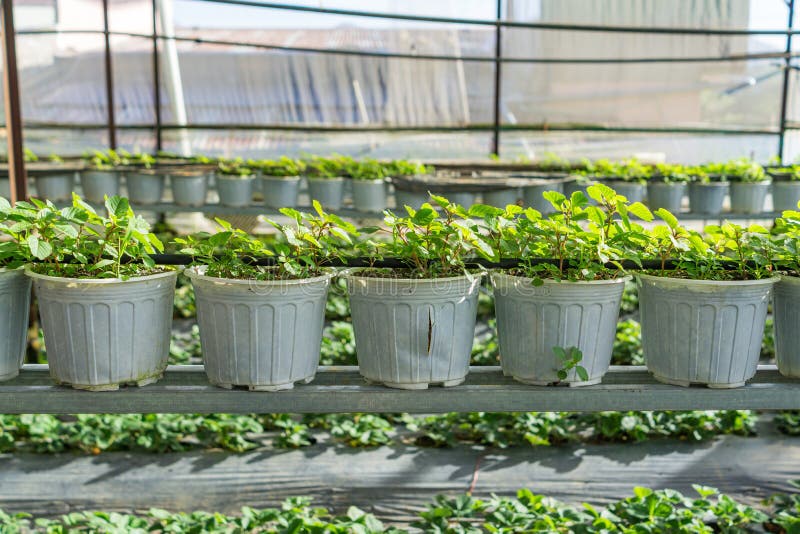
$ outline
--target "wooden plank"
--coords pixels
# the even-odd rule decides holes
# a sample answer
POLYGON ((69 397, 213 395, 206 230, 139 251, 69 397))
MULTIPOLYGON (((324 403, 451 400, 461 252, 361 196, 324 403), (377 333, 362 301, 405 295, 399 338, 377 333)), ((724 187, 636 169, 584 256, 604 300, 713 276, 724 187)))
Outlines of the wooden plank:
POLYGON ((396 412, 422 413, 486 411, 573 411, 735 409, 800 409, 800 382, 781 377, 775 366, 762 366, 749 385, 738 389, 716 390, 700 387, 684 388, 656 383, 643 367, 612 367, 601 385, 576 388, 527 386, 504 376, 498 367, 474 367, 465 384, 450 388, 433 387, 423 391, 405 391, 367 384, 353 367, 322 367, 311 384, 297 386, 292 390, 275 393, 250 392, 243 389, 226 390, 209 384, 201 366, 175 366, 168 368, 163 380, 145 388, 127 387, 115 392, 92 393, 53 385, 44 365, 26 365, 17 379, 0 384, 0 413, 241 413, 336 413, 359 412, 387 413, 396 412))

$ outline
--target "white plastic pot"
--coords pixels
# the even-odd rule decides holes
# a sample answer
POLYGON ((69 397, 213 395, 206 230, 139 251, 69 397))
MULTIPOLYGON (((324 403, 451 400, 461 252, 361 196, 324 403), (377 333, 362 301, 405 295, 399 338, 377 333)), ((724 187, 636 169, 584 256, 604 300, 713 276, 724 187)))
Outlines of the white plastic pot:
POLYGON ((468 372, 475 327, 480 276, 433 279, 400 279, 359 276, 357 272, 346 276, 360 373, 369 381, 400 389, 427 389, 429 385, 455 386, 463 382, 468 372))
POLYGON ((643 350, 648 368, 658 381, 685 387, 697 383, 713 388, 733 388, 742 386, 756 373, 770 295, 778 277, 758 280, 738 281, 716 281, 670 278, 639 274, 638 278, 643 350))
POLYGON ((382 212, 387 206, 387 191, 388 185, 382 178, 378 180, 351 180, 353 199, 353 205, 356 210, 368 212, 382 212))
POLYGON ((725 198, 729 190, 729 182, 710 182, 706 183, 696 182, 689 183, 689 205, 691 213, 700 214, 717 215, 722 212, 725 198))
POLYGON ((155 382, 161 377, 166 366, 169 354, 174 294, 177 272, 172 271, 123 280, 115 279, 79 279, 48 276, 25 270, 26 274, 34 280, 51 376, 57 383, 70 385, 74 388, 95 391, 117 390, 123 383, 142 386, 155 382))
POLYGON ((23 362, 27 343, 28 312, 30 304, 31 282, 22 269, 0 269, 0 381, 6 380, 16 377, 23 362))
POLYGON ((760 182, 733 182, 730 186, 730 192, 731 210, 733 213, 758 214, 763 211, 766 197, 771 185, 770 181, 762 181, 760 182))
POLYGON ((297 206, 300 186, 300 177, 284 177, 262 176, 260 180, 264 201, 264 205, 269 208, 279 209, 283 207, 293 207, 297 206))
POLYGON ((80 173, 81 186, 84 198, 90 202, 102 204, 105 196, 111 197, 119 195, 120 185, 120 173, 114 170, 85 170, 80 173))
POLYGON ((309 195, 312 200, 318 200, 323 207, 330 210, 337 210, 341 208, 343 203, 345 180, 343 177, 328 178, 316 178, 308 177, 308 185, 309 195))
POLYGON ((254 176, 243 177, 235 176, 218 175, 216 178, 216 185, 220 204, 229 207, 245 207, 250 205, 252 201, 253 191, 254 176))
POLYGON ((326 299, 332 274, 307 279, 274 281, 237 280, 205 276, 205 267, 187 269, 185 273, 191 279, 195 292, 199 329, 206 373, 212 384, 229 389, 235 386, 244 386, 253 391, 275 391, 293 388, 296 382, 309 383, 314 377, 319 361, 324 321, 326 299))
POLYGON ((551 184, 544 184, 527 186, 523 188, 523 206, 533 208, 543 214, 551 213, 556 210, 551 203, 543 197, 543 193, 549 191, 555 191, 564 193, 567 197, 571 195, 566 195, 565 184, 559 182, 555 182, 551 184))
POLYGON ((505 189, 489 191, 485 191, 483 194, 483 200, 485 204, 501 208, 505 208, 507 205, 516 204, 520 197, 520 188, 513 188, 511 189, 505 189))
POLYGON ((620 195, 625 196, 630 203, 639 202, 646 202, 647 188, 646 184, 642 183, 619 180, 607 180, 602 183, 615 190, 616 193, 620 195))
POLYGON ((209 174, 201 171, 180 171, 169 173, 172 188, 173 198, 176 205, 194 207, 201 207, 205 205, 207 194, 209 174))
POLYGON ((422 204, 431 202, 430 195, 426 192, 407 191, 395 189, 395 206, 399 213, 405 213, 404 206, 408 206, 414 209, 419 209, 422 204))
POLYGON ((686 195, 687 184, 682 182, 649 182, 647 185, 647 196, 648 206, 653 210, 663 208, 673 213, 677 213, 681 210, 683 197, 686 195))
POLYGON ((798 210, 798 202, 800 202, 800 181, 774 181, 772 187, 773 211, 780 212, 787 210, 798 210))
POLYGON ((144 169, 126 173, 126 186, 129 199, 132 204, 137 205, 148 205, 161 203, 164 190, 166 171, 154 169, 144 169))
POLYGON ((792 276, 782 276, 779 282, 775 285, 773 303, 773 310, 775 345, 775 351, 778 368, 782 375, 794 378, 800 378, 800 278, 792 276))
POLYGON ((473 192, 449 192, 447 193, 439 193, 439 195, 444 197, 448 199, 451 203, 458 204, 466 208, 468 208, 477 202, 477 194, 473 192))
POLYGON ((532 279, 494 272, 490 276, 494 292, 501 365, 505 374, 521 382, 536 385, 546 385, 560 381, 574 387, 600 383, 610 364, 621 299, 626 282, 631 277, 587 282, 574 282, 546 280, 539 286, 535 286, 532 279), (557 373, 565 364, 554 354, 553 347, 576 347, 581 350, 584 359, 578 364, 587 370, 589 380, 581 380, 574 369, 570 370, 566 379, 560 380, 557 373))
POLYGON ((34 180, 36 188, 36 196, 41 199, 46 199, 57 202, 70 200, 75 189, 75 173, 71 172, 65 172, 63 173, 52 173, 34 175, 34 180))

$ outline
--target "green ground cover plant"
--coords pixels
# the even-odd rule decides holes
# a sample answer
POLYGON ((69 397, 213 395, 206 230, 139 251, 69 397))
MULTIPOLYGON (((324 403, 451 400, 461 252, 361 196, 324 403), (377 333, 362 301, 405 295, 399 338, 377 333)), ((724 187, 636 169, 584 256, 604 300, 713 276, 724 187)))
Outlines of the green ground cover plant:
MULTIPOLYGON (((426 533, 446 534, 517 533, 655 533, 694 534, 766 532, 793 533, 800 520, 800 501, 797 494, 774 496, 757 507, 743 504, 711 487, 693 485, 695 495, 688 496, 671 489, 634 488, 632 495, 604 506, 590 504, 570 505, 523 488, 513 496, 493 495, 483 500, 468 494, 454 496, 440 495, 418 513, 410 527, 426 533)), ((6 534, 36 533, 59 534, 73 532, 96 533, 158 532, 213 533, 219 534, 257 532, 308 534, 401 534, 409 530, 387 524, 374 515, 352 506, 339 514, 324 508, 314 507, 309 497, 295 497, 286 500, 279 508, 255 509, 246 506, 236 515, 199 511, 187 513, 153 509, 140 513, 75 512, 55 518, 34 518, 24 513, 11 514, 0 510, 0 526, 6 534)))

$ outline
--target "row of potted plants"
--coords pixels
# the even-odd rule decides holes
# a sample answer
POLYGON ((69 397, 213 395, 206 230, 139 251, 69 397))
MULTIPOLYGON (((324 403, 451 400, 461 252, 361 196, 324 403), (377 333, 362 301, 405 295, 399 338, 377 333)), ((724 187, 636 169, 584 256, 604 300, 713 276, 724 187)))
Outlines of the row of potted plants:
POLYGON ((722 163, 712 163, 694 166, 667 164, 646 165, 634 159, 617 162, 602 160, 587 163, 584 169, 572 172, 581 178, 565 186, 565 193, 598 181, 610 186, 632 201, 646 202, 652 209, 664 208, 674 212, 680 212, 684 197, 688 196, 690 212, 699 214, 718 215, 722 212, 726 196, 730 198, 730 209, 732 213, 757 214, 763 212, 767 195, 772 189, 773 209, 778 212, 794 208, 800 200, 800 165, 766 168, 746 158, 741 158, 722 163))
MULTIPOLYGON (((359 229, 314 203, 314 214, 281 208, 289 223, 271 221, 282 239, 269 245, 218 219, 219 230, 174 240, 194 260, 186 272, 194 285, 205 368, 211 382, 222 387, 245 386, 255 390, 281 390, 313 379, 319 359, 326 295, 333 276, 346 277, 360 371, 367 380, 393 387, 414 389, 461 384, 468 373, 479 287, 486 272, 473 263, 475 257, 497 265, 489 273, 495 296, 501 360, 504 373, 524 383, 584 385, 599 382, 608 368, 624 282, 635 275, 639 284, 643 343, 648 367, 659 381, 686 386, 696 382, 713 387, 739 387, 755 374, 769 299, 776 284, 774 309, 777 360, 782 373, 800 378, 800 211, 787 211, 772 233, 759 226, 709 225, 702 234, 682 226, 671 212, 632 203, 605 185, 595 184, 568 197, 558 192, 544 193, 556 212, 548 216, 510 204, 504 209, 478 204, 468 209, 437 196, 418 210, 407 207, 404 215, 387 211, 380 226, 359 229), (330 265, 352 257, 366 258, 366 268, 338 271, 330 265), (663 222, 647 229, 633 219, 663 222), (509 268, 498 267, 508 258, 517 262, 509 268)), ((0 314, 1 339, 8 340, 0 353, 1 377, 15 376, 21 362, 31 279, 36 287, 51 372, 57 382, 89 390, 116 389, 121 384, 145 384, 157 379, 166 366, 176 272, 156 265, 151 255, 163 248, 142 218, 135 215, 124 197, 107 198, 103 215, 75 196, 71 207, 58 210, 50 201, 0 202, 0 230, 12 239, 0 243, 0 314)))
MULTIPOLYGON (((388 206, 389 178, 433 174, 433 167, 406 161, 381 162, 373 159, 356 160, 347 156, 311 157, 300 160, 283 157, 277 160, 251 160, 199 157, 181 159, 109 150, 86 155, 80 177, 84 198, 94 203, 102 203, 103 196, 120 194, 120 176, 126 176, 128 198, 137 206, 162 202, 166 178, 170 178, 175 204, 199 208, 205 204, 210 181, 215 180, 221 204, 230 208, 251 205, 255 193, 262 193, 266 207, 297 206, 302 177, 307 178, 309 197, 318 199, 328 209, 337 210, 343 207, 346 185, 351 183, 353 206, 362 211, 379 212, 388 206)), ((767 193, 772 190, 773 210, 777 212, 793 208, 800 199, 800 165, 763 167, 745 157, 727 162, 692 166, 672 164, 645 164, 635 159, 615 162, 603 159, 575 164, 555 159, 550 165, 545 161, 537 173, 523 173, 510 176, 540 179, 531 185, 483 192, 483 202, 500 207, 518 202, 546 213, 553 208, 540 195, 545 190, 559 190, 568 195, 595 182, 605 183, 633 202, 641 201, 653 209, 664 208, 678 213, 687 195, 691 213, 714 216, 722 213, 726 198, 730 197, 730 208, 733 213, 758 214, 763 211, 767 193)), ((75 174, 57 166, 35 173, 38 196, 56 201, 68 200, 75 185, 75 174)), ((427 200, 427 194, 397 189, 394 204, 418 207, 427 200)), ((448 193, 448 197, 465 206, 478 201, 478 193, 467 190, 448 193)))
MULTIPOLYGON (((221 205, 231 207, 251 206, 255 192, 262 193, 266 207, 275 208, 298 205, 301 177, 307 178, 310 197, 319 199, 328 209, 339 209, 343 206, 346 181, 352 181, 353 205, 358 209, 379 211, 387 206, 388 176, 403 176, 435 172, 432 167, 403 160, 382 162, 372 159, 356 160, 347 156, 316 157, 300 160, 283 157, 276 160, 251 160, 197 157, 187 160, 156 158, 146 154, 130 154, 126 152, 110 150, 106 152, 98 151, 84 158, 84 167, 80 172, 80 183, 84 198, 91 203, 102 204, 104 196, 119 195, 123 175, 129 200, 136 205, 150 205, 162 202, 167 178, 171 184, 174 202, 179 206, 200 207, 206 204, 210 182, 215 181, 221 205)), ((46 172, 37 172, 34 176, 38 197, 56 201, 68 200, 75 188, 75 170, 60 169, 56 166, 46 172)))

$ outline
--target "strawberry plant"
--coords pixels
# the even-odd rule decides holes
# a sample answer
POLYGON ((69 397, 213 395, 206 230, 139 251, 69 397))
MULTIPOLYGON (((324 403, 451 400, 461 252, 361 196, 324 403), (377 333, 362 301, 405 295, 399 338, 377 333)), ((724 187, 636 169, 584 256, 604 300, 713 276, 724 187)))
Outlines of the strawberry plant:
POLYGON ((106 199, 105 205, 106 215, 101 215, 73 193, 73 206, 59 210, 51 202, 34 199, 29 202, 21 201, 11 208, 4 210, 7 225, 5 230, 22 249, 22 254, 37 259, 32 268, 37 273, 55 276, 79 278, 125 278, 158 272, 150 255, 164 250, 159 239, 152 233, 146 220, 134 214, 125 198, 115 196, 106 199))
POLYGON ((357 232, 354 226, 335 215, 324 212, 318 202, 314 201, 315 216, 289 208, 281 208, 281 213, 293 220, 295 224, 284 224, 269 220, 286 241, 272 243, 269 247, 261 240, 252 237, 242 230, 233 228, 227 221, 217 218, 218 231, 213 234, 201 233, 183 238, 177 238, 173 241, 182 247, 180 253, 192 255, 194 264, 207 266, 206 275, 214 277, 238 279, 271 280, 308 278, 320 274, 322 268, 334 258, 340 257, 346 245, 350 245, 357 232), (255 266, 253 259, 270 255, 275 258, 275 264, 268 266, 255 266))
POLYGON ((372 234, 375 238, 361 241, 358 246, 373 262, 385 257, 398 258, 406 264, 406 268, 393 271, 373 269, 361 273, 366 275, 396 277, 400 274, 407 278, 443 278, 468 274, 467 261, 477 255, 489 259, 494 258, 494 252, 484 239, 476 225, 468 220, 470 215, 463 207, 452 203, 442 197, 432 195, 432 199, 444 213, 440 216, 431 204, 425 203, 418 211, 406 206, 407 214, 404 218, 386 210, 383 227, 361 229, 363 233, 372 234))

